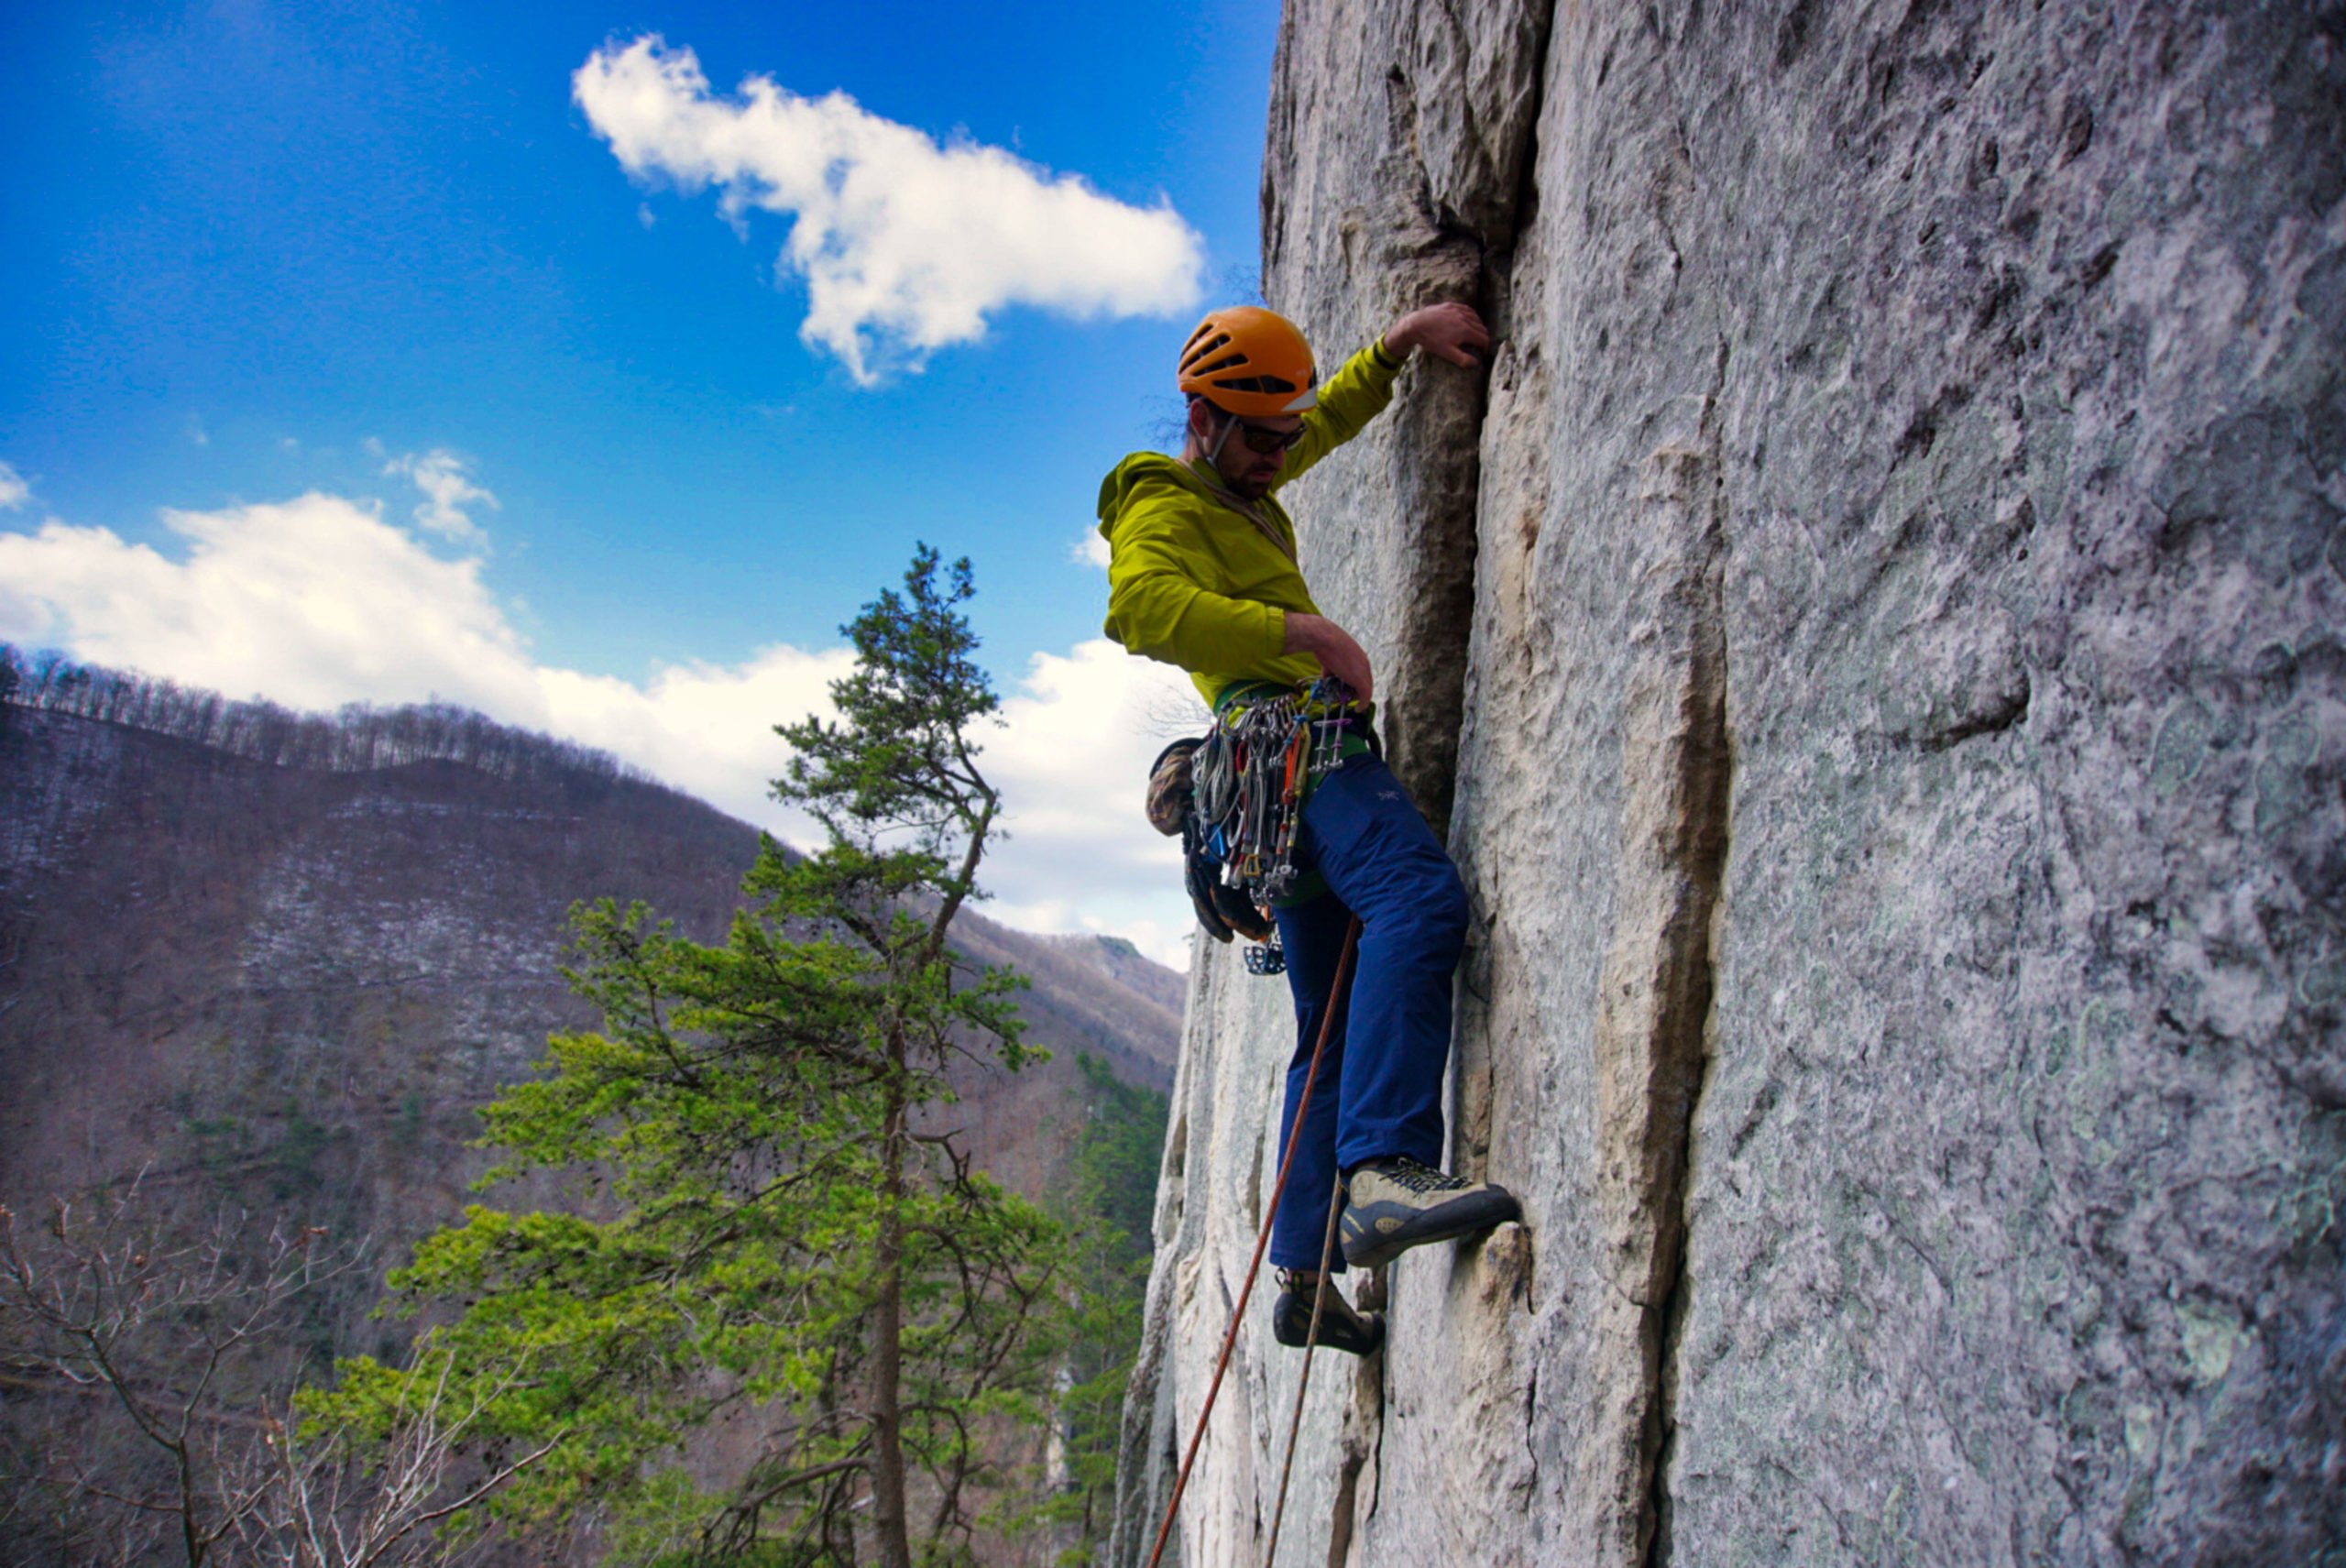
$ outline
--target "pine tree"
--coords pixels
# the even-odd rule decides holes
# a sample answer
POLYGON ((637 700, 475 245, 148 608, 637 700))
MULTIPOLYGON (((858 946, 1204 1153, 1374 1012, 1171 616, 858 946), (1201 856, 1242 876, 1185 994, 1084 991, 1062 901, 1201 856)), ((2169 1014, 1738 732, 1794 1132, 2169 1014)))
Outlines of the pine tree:
MULTIPOLYGON (((1067 1266, 1061 1228, 977 1171, 939 1119, 956 1058, 1022 1064, 1017 976, 963 961, 948 944, 950 924, 970 898, 1001 806, 973 738, 998 706, 960 606, 972 596, 970 568, 921 547, 899 592, 885 590, 848 627, 858 665, 831 689, 838 717, 781 727, 795 753, 775 791, 824 825, 827 847, 800 858, 768 839, 744 883, 750 901, 718 946, 686 941, 642 909, 601 903, 577 910, 574 986, 601 1010, 601 1029, 554 1037, 548 1071, 487 1107, 488 1141, 506 1156, 488 1180, 553 1174, 580 1198, 571 1209, 517 1213, 477 1205, 390 1278, 407 1306, 461 1309, 429 1337, 459 1365, 510 1382, 490 1419, 505 1440, 559 1444, 505 1499, 524 1529, 597 1513, 617 1519, 612 1539, 637 1560, 910 1564, 966 1561, 1009 1437, 1041 1418, 1067 1266), (759 1421, 764 1443, 748 1475, 722 1493, 705 1494, 672 1467, 679 1442, 714 1420, 759 1421)), ((333 1411, 345 1420, 395 1401, 391 1380, 364 1362, 349 1365, 333 1411)))

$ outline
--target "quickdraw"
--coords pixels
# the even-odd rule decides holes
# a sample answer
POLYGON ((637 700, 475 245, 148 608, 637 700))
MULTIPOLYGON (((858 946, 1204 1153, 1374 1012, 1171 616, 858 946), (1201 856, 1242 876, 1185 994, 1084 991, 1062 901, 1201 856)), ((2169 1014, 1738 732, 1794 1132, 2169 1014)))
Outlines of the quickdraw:
POLYGON ((1232 706, 1193 758, 1194 804, 1205 847, 1221 865, 1223 885, 1241 890, 1260 906, 1292 894, 1303 877, 1296 855, 1302 806, 1314 784, 1343 763, 1345 734, 1356 721, 1345 705, 1326 690, 1324 681, 1305 691, 1277 695, 1232 706))
POLYGON ((1242 959, 1248 973, 1256 976, 1276 976, 1285 972, 1287 962, 1275 928, 1267 940, 1246 947, 1242 959))

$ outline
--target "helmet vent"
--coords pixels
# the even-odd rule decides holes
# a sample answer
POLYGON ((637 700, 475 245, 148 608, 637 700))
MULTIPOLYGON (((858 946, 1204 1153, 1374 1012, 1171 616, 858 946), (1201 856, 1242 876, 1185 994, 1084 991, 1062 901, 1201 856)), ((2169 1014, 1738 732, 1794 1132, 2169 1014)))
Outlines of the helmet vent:
POLYGON ((1217 378, 1213 384, 1219 389, 1233 391, 1283 395, 1295 393, 1299 389, 1293 382, 1276 377, 1260 376, 1249 378, 1217 378))
POLYGON ((1191 333, 1179 356, 1177 385, 1189 397, 1208 399, 1225 412, 1251 418, 1282 418, 1310 408, 1319 376, 1310 346, 1293 323, 1266 309, 1255 306, 1231 306, 1211 312, 1191 333))
MULTIPOLYGON (((1211 341, 1200 345, 1194 337, 1190 346, 1185 350, 1182 364, 1184 373, 1196 373, 1194 367, 1199 360, 1228 345, 1232 340, 1227 333, 1214 336, 1211 341)), ((1225 364, 1244 362, 1242 354, 1219 363, 1225 364)))

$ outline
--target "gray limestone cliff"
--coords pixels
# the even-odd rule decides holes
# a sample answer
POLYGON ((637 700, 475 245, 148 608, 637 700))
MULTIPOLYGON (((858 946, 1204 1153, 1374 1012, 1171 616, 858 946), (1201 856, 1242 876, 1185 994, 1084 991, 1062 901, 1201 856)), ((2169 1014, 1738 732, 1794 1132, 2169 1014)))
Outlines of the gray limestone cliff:
MULTIPOLYGON (((1377 662, 1396 763, 1448 839, 1474 900, 1450 1081, 1454 1166, 1517 1190, 1527 1223, 1394 1265, 1387 1353, 1317 1363, 1278 1562, 1290 1564, 2346 1563, 2346 7, 2335 3, 1551 5, 1533 0, 1288 0, 1277 60, 1264 186, 1266 295, 1335 357, 1416 302, 1471 300, 1501 334, 1487 374, 1415 365, 1391 415, 1289 493, 1315 592, 1377 662)), ((1206 1387, 1276 1168, 1275 1093, 1292 1031, 1284 988, 1207 946, 1192 980, 1113 1562, 1143 1563, 1206 1387)), ((1274 1345, 1257 1298, 1181 1509, 1176 1559, 1193 1567, 1261 1563, 1300 1358, 1274 1345)))

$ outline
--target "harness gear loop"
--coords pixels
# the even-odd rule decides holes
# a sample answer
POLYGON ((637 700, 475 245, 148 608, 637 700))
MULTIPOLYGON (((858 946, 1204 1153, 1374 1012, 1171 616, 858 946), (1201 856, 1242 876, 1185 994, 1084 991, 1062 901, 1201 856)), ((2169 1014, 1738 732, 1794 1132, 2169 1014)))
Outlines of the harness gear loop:
MULTIPOLYGON (((1293 1122, 1276 1179, 1270 1203, 1266 1206, 1242 1289, 1229 1323, 1212 1376, 1146 1566, 1158 1568, 1230 1360, 1245 1309, 1257 1278, 1274 1220, 1288 1178, 1332 1026, 1336 1014, 1335 1001, 1348 983, 1362 924, 1356 915, 1349 924, 1293 1122)), ((1315 1295, 1314 1335, 1319 1304, 1315 1295)))
POLYGON ((1258 905, 1269 905, 1296 894, 1307 873, 1296 861, 1302 812, 1314 785, 1343 762, 1346 735, 1362 721, 1324 680, 1305 690, 1263 687, 1264 695, 1238 699, 1218 717, 1213 729, 1191 755, 1192 810, 1203 830, 1202 840, 1220 857, 1222 881, 1258 905))

